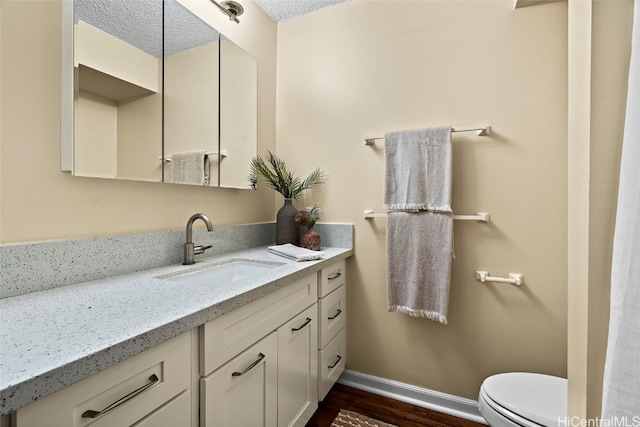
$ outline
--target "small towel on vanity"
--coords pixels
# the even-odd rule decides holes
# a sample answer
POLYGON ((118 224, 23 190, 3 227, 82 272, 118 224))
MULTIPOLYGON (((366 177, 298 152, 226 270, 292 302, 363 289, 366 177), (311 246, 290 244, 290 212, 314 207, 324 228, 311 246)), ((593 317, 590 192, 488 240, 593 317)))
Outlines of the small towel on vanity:
POLYGON ((171 157, 170 168, 171 175, 170 182, 174 183, 200 185, 209 185, 209 160, 205 150, 196 150, 183 152, 173 153, 171 157))
POLYGON ((269 252, 273 253, 277 255, 282 256, 289 259, 297 261, 306 261, 322 259, 325 253, 322 252, 309 250, 309 249, 299 247, 289 243, 286 244, 278 245, 268 247, 269 252))
POLYGON ((426 318, 446 324, 447 320, 453 244, 453 216, 451 207, 452 171, 451 127, 438 127, 434 128, 386 133, 385 138, 385 206, 389 211, 387 215, 387 264, 388 310, 426 318))

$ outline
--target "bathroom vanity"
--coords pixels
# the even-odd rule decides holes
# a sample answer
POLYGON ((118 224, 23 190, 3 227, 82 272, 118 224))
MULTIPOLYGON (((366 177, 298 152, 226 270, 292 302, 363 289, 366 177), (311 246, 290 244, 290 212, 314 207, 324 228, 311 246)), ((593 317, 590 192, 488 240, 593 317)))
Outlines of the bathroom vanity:
POLYGON ((3 311, 8 315, 43 323, 41 328, 28 324, 13 331, 14 348, 2 350, 4 360, 16 370, 4 368, 3 372, 13 372, 12 377, 3 380, 3 413, 13 412, 13 427, 48 426, 203 426, 256 425, 275 426, 304 425, 345 367, 346 271, 345 259, 353 253, 351 249, 323 248, 324 260, 297 262, 268 253, 265 246, 212 257, 190 266, 175 265, 138 272, 1 300, 3 311), (190 275, 239 262, 267 265, 264 270, 230 282, 211 286, 193 281, 190 275))

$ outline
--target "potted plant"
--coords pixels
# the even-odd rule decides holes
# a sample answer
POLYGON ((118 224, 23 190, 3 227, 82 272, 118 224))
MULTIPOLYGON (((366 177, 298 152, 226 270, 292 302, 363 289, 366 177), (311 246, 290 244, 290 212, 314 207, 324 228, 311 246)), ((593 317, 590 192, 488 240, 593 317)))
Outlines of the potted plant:
POLYGON ((252 159, 250 166, 250 174, 249 178, 252 188, 257 189, 257 176, 261 175, 269 187, 283 195, 284 199, 284 205, 278 212, 276 220, 276 244, 290 243, 298 245, 300 233, 299 228, 294 219, 298 211, 291 202, 303 191, 318 186, 327 180, 323 171, 318 168, 303 180, 298 177, 294 176, 293 172, 289 171, 284 161, 267 150, 266 163, 259 155, 252 159))
POLYGON ((300 237, 300 246, 307 249, 318 251, 321 249, 321 236, 312 228, 320 218, 322 213, 320 208, 314 207, 307 211, 299 211, 295 217, 295 221, 298 225, 307 227, 307 231, 300 237))

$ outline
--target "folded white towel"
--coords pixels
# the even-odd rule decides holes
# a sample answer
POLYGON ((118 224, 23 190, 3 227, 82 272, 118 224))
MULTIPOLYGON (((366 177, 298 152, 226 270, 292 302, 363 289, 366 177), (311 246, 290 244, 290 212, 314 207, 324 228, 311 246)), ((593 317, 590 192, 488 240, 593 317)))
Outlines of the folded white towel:
POLYGON ((269 252, 297 261, 305 261, 321 259, 323 258, 324 254, 323 252, 315 251, 310 250, 296 246, 290 243, 278 245, 268 247, 269 252))
POLYGON ((196 150, 183 152, 173 153, 171 157, 170 170, 171 174, 170 178, 170 182, 174 183, 200 185, 209 185, 209 160, 205 150, 196 150))

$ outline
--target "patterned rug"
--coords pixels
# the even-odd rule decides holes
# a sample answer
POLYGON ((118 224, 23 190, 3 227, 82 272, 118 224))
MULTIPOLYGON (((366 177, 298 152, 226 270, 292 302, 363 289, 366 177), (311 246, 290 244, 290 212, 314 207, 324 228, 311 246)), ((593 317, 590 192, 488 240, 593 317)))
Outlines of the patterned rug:
POLYGON ((330 427, 397 427, 397 426, 390 424, 368 417, 359 414, 354 412, 342 409, 332 423, 330 427))

